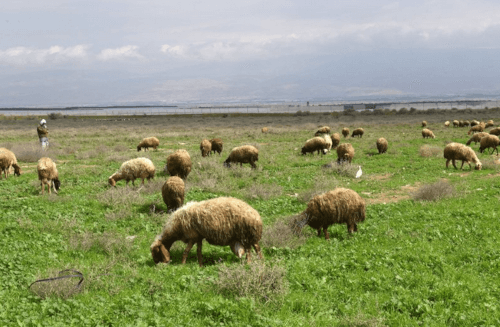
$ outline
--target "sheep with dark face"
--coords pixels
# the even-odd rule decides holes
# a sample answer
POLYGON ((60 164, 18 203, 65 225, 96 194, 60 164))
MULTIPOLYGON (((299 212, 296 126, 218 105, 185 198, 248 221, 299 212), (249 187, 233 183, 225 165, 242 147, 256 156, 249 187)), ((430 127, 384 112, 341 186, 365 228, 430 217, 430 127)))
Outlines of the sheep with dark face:
POLYGON ((2 177, 1 173, 3 172, 6 179, 7 179, 10 173, 11 166, 12 167, 14 168, 14 173, 17 177, 21 175, 21 169, 17 162, 17 158, 13 152, 5 148, 0 148, 0 179, 2 179, 2 177))
POLYGON ((329 134, 331 130, 330 127, 326 126, 322 126, 324 127, 321 127, 316 131, 315 136, 320 136, 322 134, 329 134))
POLYGON ((460 124, 458 120, 454 120, 453 123, 453 127, 460 127, 459 124, 460 124))
POLYGON ((358 128, 354 130, 351 136, 352 137, 358 136, 358 137, 362 138, 362 137, 364 133, 364 129, 362 128, 358 128))
POLYGON ((145 148, 145 150, 148 150, 151 146, 155 151, 159 145, 159 140, 155 137, 147 137, 149 138, 144 138, 139 144, 137 147, 137 151, 141 151, 142 148, 145 148))
POLYGON ((497 147, 500 143, 500 141, 499 137, 495 135, 488 134, 480 139, 480 148, 479 150, 481 154, 483 151, 489 148, 493 148, 492 153, 496 150, 498 156, 498 151, 497 147))
POLYGON ((185 189, 185 185, 183 181, 180 177, 176 176, 171 176, 173 177, 168 178, 164 184, 162 188, 162 197, 164 202, 167 206, 169 213, 176 210, 183 205, 184 201, 185 189))
POLYGON ((425 121, 422 121, 422 127, 426 127, 427 125, 427 121, 423 120, 425 121))
POLYGON ((308 153, 314 154, 315 150, 319 155, 320 151, 322 154, 326 154, 328 149, 328 145, 322 137, 314 137, 314 138, 307 140, 305 144, 302 148, 301 151, 302 155, 306 155, 308 153))
POLYGON ((211 152, 216 152, 220 155, 223 149, 223 141, 219 138, 215 138, 208 141, 212 142, 211 143, 211 152))
POLYGON ((140 179, 142 180, 141 184, 144 185, 144 179, 147 179, 148 181, 155 176, 155 167, 151 160, 147 158, 137 158, 126 161, 122 164, 119 170, 108 178, 108 182, 111 186, 115 187, 117 182, 121 180, 126 180, 126 184, 127 186, 130 180, 134 186, 135 179, 140 179))
POLYGON ((339 133, 335 133, 331 135, 332 145, 332 149, 335 149, 340 143, 340 135, 339 133))
POLYGON ((379 154, 385 153, 386 152, 388 147, 388 143, 386 139, 382 137, 382 138, 377 139, 376 144, 379 154))
POLYGON ((470 169, 472 170, 471 163, 472 161, 475 165, 475 169, 481 171, 482 165, 473 149, 465 145, 458 143, 452 142, 447 145, 444 149, 444 158, 447 159, 446 164, 446 168, 448 168, 449 162, 452 161, 453 166, 457 169, 455 162, 457 160, 461 160, 462 164, 460 169, 462 169, 465 162, 469 164, 470 169))
POLYGON ((42 195, 44 194, 45 186, 46 184, 48 189, 48 193, 51 194, 51 185, 53 188, 55 193, 57 194, 61 184, 59 180, 58 171, 55 163, 51 159, 47 157, 42 157, 44 158, 39 159, 37 166, 38 179, 41 181, 42 195))
POLYGON ((207 139, 203 139, 200 145, 200 150, 203 158, 211 154, 212 147, 212 143, 208 140, 207 139))
POLYGON ((255 169, 256 167, 255 162, 258 161, 258 157, 259 153, 258 149, 253 146, 249 145, 243 145, 245 146, 236 147, 232 149, 228 157, 224 162, 224 166, 230 167, 231 163, 240 163, 240 167, 244 163, 248 163, 255 169))
POLYGON ((485 124, 486 123, 482 122, 470 128, 469 132, 468 130, 468 135, 470 135, 472 133, 483 132, 485 128, 485 124))
POLYGON ((337 162, 340 163, 348 162, 351 163, 355 153, 354 149, 350 143, 346 143, 339 145, 337 148, 337 153, 338 157, 337 162))
POLYGON ((489 134, 493 135, 500 136, 500 127, 496 127, 496 128, 491 129, 489 133, 489 134))
POLYGON ((347 138, 348 137, 350 133, 349 128, 345 127, 342 129, 342 136, 343 134, 344 138, 347 138))
POLYGON ((166 169, 170 176, 177 176, 185 180, 191 171, 192 165, 191 159, 189 153, 183 149, 179 149, 167 157, 167 162, 166 169))

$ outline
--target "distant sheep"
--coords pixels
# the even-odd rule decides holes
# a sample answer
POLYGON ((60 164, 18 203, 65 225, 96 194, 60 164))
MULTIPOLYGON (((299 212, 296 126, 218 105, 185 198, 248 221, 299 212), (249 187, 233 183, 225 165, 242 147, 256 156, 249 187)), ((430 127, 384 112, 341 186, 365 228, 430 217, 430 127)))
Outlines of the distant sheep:
POLYGON ((185 180, 188 176, 191 171, 192 165, 191 159, 189 153, 183 149, 179 149, 167 157, 167 162, 166 169, 170 176, 177 176, 185 180))
POLYGON ((464 127, 464 122, 465 121, 461 120, 459 122, 459 127, 464 127))
POLYGON ((318 137, 323 138, 325 142, 327 147, 326 150, 329 151, 330 151, 333 145, 333 142, 330 135, 328 134, 318 134, 317 138, 318 137))
POLYGON ((489 120, 485 125, 485 128, 488 128, 494 126, 494 124, 493 120, 489 120))
POLYGON ((445 127, 449 127, 450 126, 450 122, 448 121, 447 120, 444 124, 445 127))
POLYGON ((137 147, 137 151, 139 152, 143 148, 145 148, 145 150, 148 150, 150 146, 151 147, 156 150, 159 145, 159 140, 155 137, 147 137, 149 138, 144 138, 139 144, 137 147))
POLYGON ((126 180, 126 184, 127 186, 130 180, 134 186, 135 179, 140 179, 142 180, 141 184, 144 185, 144 179, 147 179, 148 181, 155 176, 155 167, 151 160, 147 158, 135 158, 127 161, 123 163, 117 172, 112 175, 108 178, 108 182, 111 186, 115 187, 117 182, 124 179, 126 180))
POLYGON ((245 146, 236 147, 232 149, 228 157, 224 162, 224 166, 230 167, 231 163, 240 163, 240 167, 244 163, 248 163, 255 169, 256 167, 255 162, 258 161, 258 156, 259 152, 258 149, 253 146, 249 145, 243 145, 245 146))
POLYGON ((331 128, 327 126, 324 126, 320 128, 316 131, 315 136, 320 136, 320 134, 330 134, 331 128))
POLYGON ((361 138, 362 138, 362 137, 364 133, 364 129, 362 128, 358 128, 353 131, 351 136, 353 137, 357 136, 361 138))
POLYGON ((340 135, 339 133, 335 133, 331 135, 332 145, 332 149, 335 149, 340 143, 340 135))
POLYGON ((348 233, 357 232, 357 223, 363 222, 365 219, 366 205, 364 200, 359 194, 352 190, 344 188, 339 188, 316 196, 309 201, 307 208, 302 214, 306 216, 306 224, 318 231, 318 237, 321 236, 321 229, 323 229, 326 240, 330 239, 328 231, 328 227, 333 224, 347 224, 348 233))
POLYGON ((468 120, 464 120, 463 122, 463 126, 466 127, 467 127, 471 124, 470 123, 468 120))
POLYGON ((220 155, 223 150, 223 141, 219 138, 215 138, 210 140, 211 144, 211 151, 215 153, 216 151, 220 155))
POLYGON ((212 143, 208 140, 207 139, 203 139, 200 145, 200 150, 203 158, 211 154, 212 147, 212 143))
POLYGON ((459 121, 458 120, 454 120, 453 123, 453 127, 459 127, 459 121))
POLYGON ((480 132, 478 133, 473 134, 471 138, 467 141, 466 145, 469 146, 473 141, 476 145, 478 141, 479 143, 481 139, 481 138, 489 134, 484 132, 480 132))
POLYGON ((173 243, 180 240, 188 244, 182 256, 182 264, 185 264, 190 251, 194 244, 197 243, 197 253, 199 265, 202 266, 202 242, 205 238, 209 244, 223 246, 229 245, 234 254, 241 258, 244 252, 248 264, 251 260, 251 248, 253 247, 261 259, 262 254, 259 244, 262 234, 263 225, 259 213, 248 204, 238 199, 227 197, 221 197, 214 199, 198 202, 190 202, 173 213, 167 221, 163 231, 155 240, 150 248, 154 263, 167 263, 171 262, 170 249, 173 243))
POLYGON ((421 125, 422 123, 422 127, 426 127, 427 125, 427 121, 423 120, 425 121, 422 121, 421 125))
POLYGON ((476 120, 472 120, 470 124, 471 127, 475 126, 480 124, 480 122, 476 120))
POLYGON ((376 143, 379 154, 385 153, 386 152, 388 147, 388 143, 386 139, 382 137, 382 138, 377 139, 376 143))
POLYGON ((38 179, 41 181, 42 195, 44 194, 45 186, 46 184, 48 189, 48 193, 51 194, 51 185, 53 188, 55 193, 57 194, 61 184, 59 180, 58 171, 55 163, 51 159, 47 157, 42 157, 44 158, 39 159, 37 166, 38 179))
POLYGON ((500 136, 500 127, 496 127, 496 128, 491 129, 489 133, 489 134, 494 135, 500 136))
POLYGON ((480 148, 479 150, 482 154, 484 150, 489 148, 493 148, 492 153, 496 150, 498 156, 498 151, 497 147, 500 143, 500 141, 499 137, 495 135, 488 134, 480 139, 480 148))
POLYGON ((322 154, 326 154, 328 149, 328 145, 322 137, 314 137, 314 138, 307 140, 305 144, 302 148, 301 151, 302 155, 306 155, 308 153, 314 154, 315 150, 319 155, 320 151, 322 154))
POLYGON ((432 131, 426 128, 422 130, 422 134, 423 138, 435 138, 435 136, 432 131))
POLYGON ((167 179, 162 188, 162 197, 164 202, 167 206, 169 212, 175 211, 183 205, 184 201, 185 189, 185 185, 183 181, 180 177, 176 176, 172 176, 167 179))
POLYGON ((444 149, 444 158, 447 159, 446 164, 446 168, 448 168, 449 162, 452 161, 453 166, 457 169, 455 162, 455 160, 462 160, 461 170, 463 168, 464 162, 468 163, 471 170, 472 170, 471 163, 472 161, 475 165, 475 169, 481 171, 482 165, 473 149, 465 145, 458 143, 452 142, 447 145, 444 149))
POLYGON ((10 170, 12 166, 14 169, 14 174, 18 176, 22 175, 21 174, 21 169, 17 162, 17 160, 15 154, 11 151, 5 148, 0 148, 0 179, 2 179, 1 173, 3 172, 5 176, 6 180, 10 174, 10 170))
POLYGON ((472 134, 470 133, 483 132, 485 128, 485 124, 486 123, 482 122, 470 128, 469 132, 468 130, 468 135, 472 134))
POLYGON ((349 128, 345 127, 342 130, 342 136, 343 134, 344 138, 347 138, 349 136, 350 132, 349 128))
POLYGON ((354 149, 350 143, 346 143, 339 145, 337 148, 337 155, 338 157, 337 162, 340 163, 347 162, 351 163, 355 153, 354 149))
POLYGON ((264 127, 261 129, 262 133, 268 133, 269 130, 268 127, 264 127))

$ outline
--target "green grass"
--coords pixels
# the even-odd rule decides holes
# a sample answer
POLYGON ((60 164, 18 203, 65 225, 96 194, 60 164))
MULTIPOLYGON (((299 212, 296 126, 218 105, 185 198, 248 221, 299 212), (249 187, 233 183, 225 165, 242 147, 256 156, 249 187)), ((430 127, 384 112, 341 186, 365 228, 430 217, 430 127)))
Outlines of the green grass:
MULTIPOLYGON (((500 226, 497 213, 500 199, 499 171, 492 155, 478 153, 480 161, 490 163, 481 171, 446 169, 442 154, 425 158, 419 154, 420 147, 426 145, 444 148, 446 141, 467 142, 466 128, 444 128, 441 123, 419 116, 416 123, 398 121, 341 123, 333 117, 311 115, 306 118, 257 116, 228 118, 210 117, 143 119, 120 123, 66 119, 49 120, 51 149, 48 153, 57 163, 62 184, 59 195, 41 196, 36 174, 36 162, 21 161, 23 175, 1 180, 0 219, 0 325, 36 326, 103 325, 126 326, 414 326, 500 326, 500 226), (265 264, 255 280, 253 266, 241 268, 240 262, 227 247, 203 245, 204 268, 199 268, 194 248, 185 266, 180 264, 184 244, 173 245, 171 265, 154 265, 148 248, 169 216, 150 213, 150 204, 166 209, 161 197, 161 184, 167 177, 162 171, 168 154, 179 148, 186 148, 191 154, 193 169, 187 180, 186 201, 232 196, 245 200, 261 214, 265 229, 271 229, 274 223, 304 210, 309 196, 338 186, 354 189, 367 201, 366 220, 355 235, 348 235, 345 224, 329 227, 331 241, 316 237, 314 231, 305 226, 306 242, 298 247, 264 247, 265 264), (324 156, 299 156, 299 150, 319 125, 330 125, 333 132, 339 132, 343 126, 366 129, 362 139, 341 139, 352 144, 356 151, 353 166, 362 165, 363 177, 355 179, 321 167, 337 159, 334 151, 324 156), (67 299, 54 295, 42 300, 27 287, 38 278, 54 277, 58 271, 69 268, 78 269, 86 276, 81 291, 67 299), (126 188, 122 180, 114 191, 107 186, 107 178, 117 170, 123 161, 138 156, 149 156, 157 168, 157 178, 149 185, 126 188), (259 146, 258 170, 247 167, 226 169, 221 166, 231 148, 244 144, 259 146), (430 202, 412 201, 410 193, 422 185, 435 183, 445 178, 454 190, 453 196, 430 202), (224 154, 202 159, 199 149, 201 139, 219 137, 224 140, 224 154), (138 152, 134 149, 142 137, 155 136, 160 139, 160 151, 138 152), (220 282, 234 273, 257 284, 241 286, 237 283, 221 290, 220 282), (279 292, 256 287, 260 277, 273 278, 282 285, 279 292), (374 141, 383 136, 389 141, 388 154, 378 155, 374 141), (422 139, 420 123, 424 118, 437 139, 422 139), (269 134, 259 132, 262 126, 270 126, 269 134)), ((14 152, 36 142, 36 121, 2 121, 0 146, 9 145, 14 152)))

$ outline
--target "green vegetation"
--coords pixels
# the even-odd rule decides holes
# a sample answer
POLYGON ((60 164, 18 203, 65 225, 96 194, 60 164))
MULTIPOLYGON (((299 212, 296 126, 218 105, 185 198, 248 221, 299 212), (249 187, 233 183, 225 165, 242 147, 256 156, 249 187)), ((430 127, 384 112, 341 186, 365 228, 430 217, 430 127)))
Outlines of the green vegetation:
MULTIPOLYGON (((0 325, 38 326, 101 325, 126 326, 440 326, 500 326, 500 228, 497 211, 500 199, 499 168, 494 155, 478 154, 483 171, 446 169, 442 150, 449 141, 465 143, 469 138, 466 128, 444 128, 443 120, 464 119, 474 115, 412 115, 411 109, 407 115, 371 115, 367 117, 322 115, 292 116, 136 117, 131 120, 92 118, 83 119, 59 117, 49 122, 51 147, 48 152, 40 152, 36 135, 36 120, 0 120, 0 147, 8 147, 17 154, 23 171, 21 176, 0 180, 0 299, 0 325), (161 197, 161 186, 167 177, 163 171, 167 154, 183 147, 191 153, 193 169, 186 182, 186 201, 232 196, 245 200, 260 213, 264 223, 263 250, 265 261, 245 265, 226 247, 203 245, 204 268, 198 267, 195 248, 191 252, 186 265, 180 265, 184 245, 178 241, 172 248, 172 264, 155 266, 148 248, 169 216, 159 211, 166 209, 161 197), (353 189, 367 201, 366 221, 358 226, 359 232, 350 236, 345 225, 330 226, 330 241, 315 236, 315 232, 306 226, 299 237, 291 233, 289 227, 311 197, 338 186, 353 189), (336 154, 300 156, 300 149, 320 125, 329 125, 337 133, 344 127, 365 129, 363 138, 340 139, 352 144, 356 152, 352 167, 339 167, 334 164, 336 154), (107 178, 118 169, 123 161, 140 156, 149 157, 157 166, 157 176, 150 184, 126 187, 122 180, 114 190, 107 185, 107 178), (56 160, 62 185, 59 195, 42 196, 36 173, 36 162, 44 154, 56 160), (244 144, 256 145, 260 152, 256 170, 245 167, 224 168, 222 164, 231 148, 244 144), (202 138, 220 137, 225 141, 222 156, 201 157, 199 146, 202 138), (76 269, 84 275, 82 287, 74 289, 80 278, 57 280, 29 289, 29 285, 37 279, 55 277, 63 269, 76 269), (155 136, 161 141, 159 151, 137 152, 136 147, 142 137, 155 136), (385 137, 390 145, 387 154, 378 155, 375 142, 378 137, 385 137), (421 122, 425 118, 436 139, 422 139, 421 122), (354 178, 359 164, 364 174, 358 179, 354 178), (269 126, 269 133, 260 133, 263 126, 269 126)), ((483 112, 475 118, 500 120, 483 112)))

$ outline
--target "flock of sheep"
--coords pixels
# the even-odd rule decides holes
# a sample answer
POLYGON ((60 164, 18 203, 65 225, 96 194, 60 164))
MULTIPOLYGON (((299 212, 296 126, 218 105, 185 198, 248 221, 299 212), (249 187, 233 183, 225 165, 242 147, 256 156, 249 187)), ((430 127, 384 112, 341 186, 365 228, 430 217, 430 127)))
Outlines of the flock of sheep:
MULTIPOLYGON (((170 262, 170 248, 175 241, 180 240, 188 244, 181 259, 184 264, 192 247, 196 242, 199 265, 202 266, 202 240, 204 239, 211 244, 230 247, 234 254, 240 258, 245 254, 248 263, 251 259, 251 247, 262 259, 262 254, 259 244, 262 234, 263 227, 261 218, 258 212, 246 203, 236 198, 224 197, 198 202, 190 202, 184 205, 185 181, 191 171, 192 164, 189 153, 182 148, 167 156, 165 169, 171 177, 166 180, 161 190, 163 200, 171 213, 162 232, 151 245, 150 250, 155 263, 170 262)), ((330 239, 327 229, 331 224, 346 224, 349 233, 357 232, 357 223, 365 221, 365 201, 353 190, 342 188, 336 189, 314 197, 308 202, 307 209, 301 213, 304 223, 317 230, 320 237, 322 229, 326 239, 330 239)), ((471 142, 480 143, 480 152, 491 147, 498 152, 500 130, 496 128, 487 133, 483 130, 488 126, 494 126, 493 121, 486 122, 453 121, 453 127, 472 126, 468 134, 474 133, 466 145, 451 142, 443 149, 447 168, 451 160, 456 169, 456 159, 468 164, 471 169, 471 161, 474 165, 478 171, 482 166, 474 151, 468 146, 471 142)), ((313 138, 307 140, 301 150, 302 155, 315 152, 324 154, 336 148, 338 165, 352 161, 355 153, 353 146, 349 143, 340 144, 340 133, 330 134, 330 128, 325 126, 318 129, 313 138)), ((115 188, 117 181, 125 180, 127 185, 137 179, 148 180, 154 178, 156 169, 152 161, 146 158, 136 158, 124 162, 116 173, 112 174, 108 179, 108 183, 115 188)), ((46 184, 50 195, 52 187, 56 194, 61 184, 56 165, 50 158, 44 157, 38 161, 37 170, 43 193, 46 184)), ((250 145, 244 145, 232 149, 224 164, 227 168, 233 163, 248 163, 255 169, 259 154, 258 149, 250 145)), ((12 167, 18 176, 22 173, 14 153, 5 148, 0 148, 0 168, 7 178, 12 167)), ((221 154, 223 147, 223 141, 217 137, 211 140, 203 139, 200 145, 202 157, 209 156, 212 152, 221 154)), ((137 151, 155 149, 159 146, 159 140, 153 136, 142 140, 137 147, 137 151)), ((379 154, 385 153, 388 148, 388 141, 382 137, 377 139, 376 144, 379 154)), ((427 138, 435 138, 434 133, 427 128, 427 121, 422 121, 422 137, 427 138)), ((362 137, 364 132, 363 128, 356 128, 350 137, 362 137)), ((349 128, 343 128, 341 132, 345 139, 350 133, 349 128)), ((450 122, 446 121, 444 127, 450 127, 450 122)), ((263 127, 262 132, 267 133, 268 129, 263 127)))

